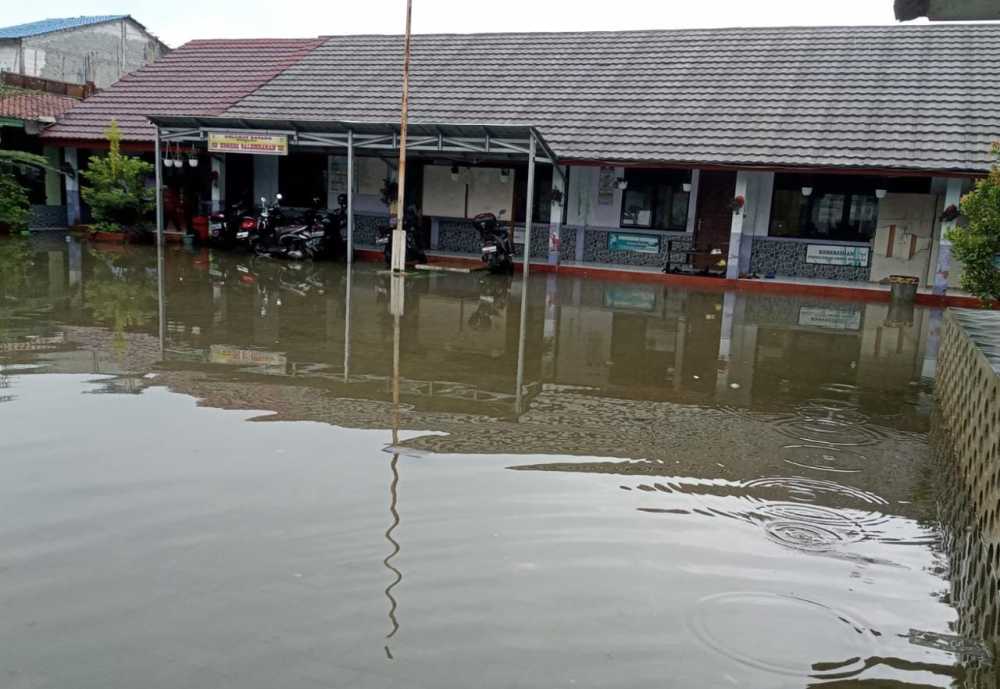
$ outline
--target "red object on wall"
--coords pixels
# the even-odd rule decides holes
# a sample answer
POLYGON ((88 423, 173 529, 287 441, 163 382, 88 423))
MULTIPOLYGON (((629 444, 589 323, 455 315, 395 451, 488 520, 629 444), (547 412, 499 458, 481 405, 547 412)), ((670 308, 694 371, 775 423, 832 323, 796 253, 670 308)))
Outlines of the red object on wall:
POLYGON ((209 218, 206 216, 194 216, 192 219, 192 226, 199 241, 207 242, 209 237, 209 218))

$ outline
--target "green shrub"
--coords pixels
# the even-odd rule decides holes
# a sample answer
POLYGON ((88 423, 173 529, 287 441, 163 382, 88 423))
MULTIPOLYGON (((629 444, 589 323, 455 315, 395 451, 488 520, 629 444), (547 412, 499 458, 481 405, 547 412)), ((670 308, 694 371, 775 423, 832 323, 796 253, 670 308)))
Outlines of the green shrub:
POLYGON ((30 215, 30 205, 27 193, 12 171, 0 168, 0 228, 16 231, 26 229, 30 215))
POLYGON ((146 186, 146 180, 154 171, 153 165, 136 157, 121 153, 121 135, 116 121, 112 122, 106 133, 109 144, 108 154, 90 159, 87 171, 80 173, 85 181, 81 191, 82 197, 90 207, 94 217, 106 232, 112 226, 117 229, 134 227, 147 217, 155 205, 155 189, 146 186))
MULTIPOLYGON (((947 234, 948 238, 952 243, 952 254, 963 263, 962 288, 980 298, 987 307, 1000 299, 1000 164, 995 163, 987 177, 977 182, 973 190, 963 197, 961 203, 962 221, 947 234)), ((993 151, 1000 162, 1000 144, 994 144, 993 151)))

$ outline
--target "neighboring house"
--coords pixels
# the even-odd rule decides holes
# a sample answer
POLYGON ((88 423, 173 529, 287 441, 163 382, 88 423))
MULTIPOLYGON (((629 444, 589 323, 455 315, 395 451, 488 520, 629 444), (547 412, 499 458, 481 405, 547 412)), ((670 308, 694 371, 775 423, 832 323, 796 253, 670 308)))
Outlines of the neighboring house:
POLYGON ((1000 4, 995 0, 895 0, 894 6, 896 17, 899 21, 907 21, 925 17, 935 21, 965 21, 1000 20, 1000 4))
MULTIPOLYGON (((911 275, 940 290, 956 283, 940 213, 991 166, 991 142, 1000 136, 1000 97, 990 85, 1000 80, 1000 24, 951 24, 859 27, 802 27, 657 31, 414 36, 411 67, 410 120, 414 125, 534 126, 568 174, 566 187, 547 165, 536 174, 534 256, 577 263, 661 267, 670 258, 699 252, 701 264, 724 256, 726 273, 858 281, 879 280, 889 274, 911 275)), ((196 41, 73 109, 43 135, 45 141, 75 149, 99 147, 107 123, 118 118, 132 147, 150 150, 155 132, 143 115, 189 115, 189 124, 164 151, 171 160, 200 158, 211 165, 165 167, 169 178, 189 180, 218 203, 251 186, 255 197, 280 191, 291 201, 344 190, 344 150, 322 136, 351 126, 383 131, 399 122, 401 36, 331 36, 318 41, 260 42, 274 58, 264 69, 251 42, 196 41), (289 131, 287 157, 206 152, 205 128, 289 131)), ((477 210, 507 208, 517 221, 523 218, 527 168, 522 159, 413 151, 407 192, 428 218, 431 249, 477 255, 480 239, 466 218, 477 210)), ((374 241, 374 229, 389 213, 378 196, 385 177, 393 177, 392 153, 362 151, 355 162, 356 239, 361 245, 374 241)))
MULTIPOLYGON (((79 102, 79 98, 68 94, 83 94, 85 90, 78 86, 39 79, 29 80, 4 73, 0 86, 0 148, 25 151, 45 156, 52 167, 58 169, 62 164, 62 153, 59 148, 43 144, 38 137, 40 133, 79 102), (24 88, 26 82, 33 88, 24 88)), ((66 208, 64 200, 64 186, 58 174, 53 171, 43 172, 31 170, 20 173, 21 181, 27 189, 32 207, 32 217, 29 223, 34 227, 57 227, 66 225, 66 208)))
MULTIPOLYGON (((67 164, 74 169, 86 169, 88 157, 107 148, 105 132, 113 119, 122 132, 123 150, 142 154, 152 161, 154 129, 145 116, 151 112, 220 114, 323 43, 321 39, 234 39, 230 40, 195 40, 175 49, 156 62, 123 78, 112 87, 85 100, 44 133, 45 143, 62 147, 67 164)), ((171 189, 170 200, 186 195, 186 216, 199 209, 198 189, 204 191, 203 198, 233 198, 252 194, 253 161, 244 160, 242 168, 234 162, 228 180, 212 174, 210 165, 165 172, 166 182, 171 189)), ((87 208, 81 204, 78 187, 73 180, 68 180, 68 224, 88 221, 87 208)))
POLYGON ((49 19, 19 25, 0 28, 0 70, 58 81, 82 84, 92 82, 100 89, 106 88, 126 74, 149 64, 168 52, 169 48, 129 15, 110 15, 49 19))

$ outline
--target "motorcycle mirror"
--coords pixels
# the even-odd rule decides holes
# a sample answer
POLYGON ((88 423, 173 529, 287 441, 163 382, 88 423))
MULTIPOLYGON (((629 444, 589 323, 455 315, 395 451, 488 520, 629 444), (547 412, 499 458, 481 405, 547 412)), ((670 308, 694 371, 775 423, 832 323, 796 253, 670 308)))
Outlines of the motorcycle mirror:
POLYGON ((505 210, 507 209, 500 209, 498 215, 499 218, 501 218, 505 217, 507 211, 505 210))
POLYGON ((262 204, 266 205, 267 201, 266 197, 263 196, 259 198, 261 199, 262 204))

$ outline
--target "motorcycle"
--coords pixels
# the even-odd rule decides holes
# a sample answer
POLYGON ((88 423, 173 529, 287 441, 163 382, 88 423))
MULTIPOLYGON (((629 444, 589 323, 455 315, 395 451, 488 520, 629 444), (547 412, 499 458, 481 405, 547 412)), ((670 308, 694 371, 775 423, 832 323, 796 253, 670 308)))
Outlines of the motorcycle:
MULTIPOLYGON (((406 240, 405 263, 427 263, 427 255, 417 239, 419 222, 416 210, 412 207, 406 211, 404 219, 404 227, 406 231, 406 240)), ((391 268, 393 241, 393 232, 395 228, 395 222, 381 228, 376 239, 376 244, 384 247, 384 258, 386 267, 391 268)))
POLYGON ((472 218, 471 222, 479 232, 481 239, 482 260, 487 266, 490 273, 514 273, 514 263, 513 258, 515 251, 512 237, 507 227, 500 224, 506 211, 500 210, 500 220, 492 213, 482 213, 472 218))
POLYGON ((468 319, 468 324, 474 331, 489 331, 493 326, 493 319, 503 314, 507 309, 512 281, 512 277, 508 274, 502 277, 486 276, 480 281, 480 291, 479 300, 475 310, 468 319))
POLYGON ((339 197, 340 208, 332 214, 322 210, 319 198, 314 199, 313 206, 299 221, 284 225, 285 218, 280 209, 281 194, 277 194, 275 203, 269 206, 265 204, 257 224, 257 230, 253 245, 254 252, 260 255, 297 260, 310 259, 338 258, 346 254, 346 246, 342 233, 347 221, 346 206, 346 194, 339 197))
POLYGON ((209 218, 209 241, 210 245, 221 248, 229 248, 235 245, 238 241, 241 233, 245 233, 243 238, 246 239, 250 231, 255 230, 257 222, 253 216, 248 214, 240 202, 229 207, 225 211, 221 211, 211 214, 209 218))

